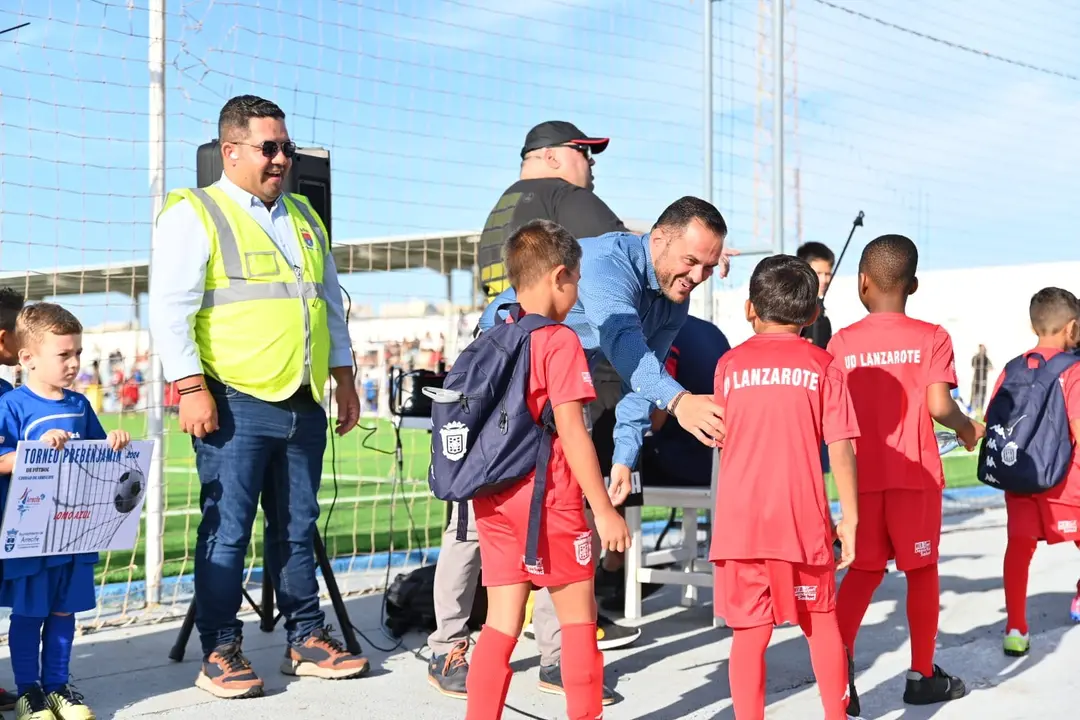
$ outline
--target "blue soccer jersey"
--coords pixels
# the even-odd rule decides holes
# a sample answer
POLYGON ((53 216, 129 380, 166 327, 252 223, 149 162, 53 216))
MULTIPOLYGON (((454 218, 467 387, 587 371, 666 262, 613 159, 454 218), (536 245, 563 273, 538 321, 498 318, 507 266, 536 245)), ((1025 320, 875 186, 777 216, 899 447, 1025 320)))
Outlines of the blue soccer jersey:
POLYGON ((107 436, 88 400, 81 394, 65 389, 63 399, 53 400, 41 397, 24 385, 0 396, 0 457, 15 450, 19 440, 37 441, 48 431, 57 429, 67 431, 73 440, 103 440, 107 436))

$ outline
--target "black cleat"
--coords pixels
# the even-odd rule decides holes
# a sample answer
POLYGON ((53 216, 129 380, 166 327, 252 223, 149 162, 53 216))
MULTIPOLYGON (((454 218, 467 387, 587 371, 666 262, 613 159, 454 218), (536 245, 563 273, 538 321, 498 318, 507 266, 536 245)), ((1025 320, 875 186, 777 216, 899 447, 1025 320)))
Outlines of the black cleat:
POLYGON ((604 651, 625 647, 631 645, 641 636, 642 632, 640 628, 621 625, 617 624, 605 616, 597 614, 597 645, 599 650, 604 651))
POLYGON ((861 708, 859 698, 855 684, 855 667, 852 655, 850 651, 845 649, 848 664, 849 686, 849 698, 847 708, 847 713, 849 717, 856 717, 860 715, 861 708))
MULTIPOLYGON (((559 695, 566 695, 561 676, 561 667, 559 663, 551 666, 541 666, 539 676, 539 688, 542 692, 559 695)), ((613 691, 604 683, 602 694, 602 705, 606 706, 612 704, 615 700, 613 691)))
POLYGON ((951 676, 935 664, 933 668, 933 675, 928 677, 914 671, 908 671, 903 701, 908 704, 915 705, 928 705, 960 699, 967 694, 966 687, 961 679, 951 676))

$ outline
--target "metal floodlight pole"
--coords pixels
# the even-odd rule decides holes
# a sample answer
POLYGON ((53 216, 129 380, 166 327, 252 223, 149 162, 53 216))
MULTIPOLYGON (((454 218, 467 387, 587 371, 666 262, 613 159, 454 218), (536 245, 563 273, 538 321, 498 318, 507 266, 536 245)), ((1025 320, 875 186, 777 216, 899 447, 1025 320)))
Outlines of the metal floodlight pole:
MULTIPOLYGON (((712 5, 714 0, 706 0, 703 4, 704 11, 703 54, 703 103, 704 184, 703 188, 705 201, 713 202, 713 62, 713 24, 712 5)), ((710 277, 704 284, 704 306, 703 319, 713 323, 714 312, 713 287, 714 278, 710 277)))
MULTIPOLYGON (((165 393, 162 367, 151 336, 150 347, 150 386, 147 393, 148 435, 154 444, 145 504, 146 526, 145 551, 145 589, 147 606, 160 604, 164 559, 164 484, 163 463, 164 445, 163 410, 165 393)), ((148 52, 149 86, 149 178, 153 223, 163 206, 165 195, 165 148, 166 126, 165 103, 165 0, 149 0, 149 43, 148 52)))
POLYGON ((773 72, 774 76, 773 107, 773 228, 774 246, 779 253, 784 253, 784 74, 784 0, 773 0, 773 72))

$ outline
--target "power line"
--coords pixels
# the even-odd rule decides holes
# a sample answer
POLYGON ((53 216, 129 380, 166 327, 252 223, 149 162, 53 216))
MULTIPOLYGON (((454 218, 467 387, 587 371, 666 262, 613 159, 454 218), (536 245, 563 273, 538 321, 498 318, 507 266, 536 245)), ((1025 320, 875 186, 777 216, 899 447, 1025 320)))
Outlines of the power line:
POLYGON ((0 31, 0 35, 13 31, 20 29, 29 25, 31 22, 25 22, 21 24, 0 31))
POLYGON ((916 30, 906 27, 824 0, 813 0, 820 4, 846 13, 919 38, 955 49, 1037 72, 1074 81, 1080 81, 1080 77, 1067 73, 1013 59, 926 34, 916 30))

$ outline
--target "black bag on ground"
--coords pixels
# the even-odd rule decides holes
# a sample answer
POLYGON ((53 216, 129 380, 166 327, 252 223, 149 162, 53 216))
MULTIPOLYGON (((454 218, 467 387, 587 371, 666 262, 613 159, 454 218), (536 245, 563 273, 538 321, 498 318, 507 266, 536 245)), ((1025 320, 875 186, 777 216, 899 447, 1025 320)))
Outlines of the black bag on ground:
MULTIPOLYGON (((436 619, 434 605, 434 590, 435 564, 419 568, 409 573, 397 574, 386 595, 386 625, 393 637, 399 638, 411 630, 427 633, 433 632, 436 628, 436 619)), ((478 584, 468 625, 471 630, 476 631, 481 629, 487 613, 487 595, 481 579, 478 584)))

